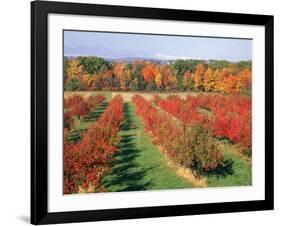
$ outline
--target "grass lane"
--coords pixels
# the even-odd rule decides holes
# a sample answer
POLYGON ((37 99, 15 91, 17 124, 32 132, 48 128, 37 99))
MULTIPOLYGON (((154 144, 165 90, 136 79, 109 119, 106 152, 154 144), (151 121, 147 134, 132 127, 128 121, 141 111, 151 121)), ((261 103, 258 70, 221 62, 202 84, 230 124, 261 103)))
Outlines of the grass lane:
POLYGON ((106 101, 105 101, 94 110, 96 111, 91 112, 90 116, 85 118, 81 120, 80 119, 80 124, 78 126, 77 130, 82 131, 87 130, 92 124, 93 123, 98 120, 98 119, 102 114, 107 107, 109 103, 106 101))
POLYGON ((250 161, 248 161, 239 154, 232 145, 225 142, 223 143, 221 143, 222 151, 223 154, 225 159, 225 166, 221 169, 217 170, 216 172, 209 175, 208 176, 208 186, 211 187, 235 186, 248 186, 252 184, 252 165, 250 161))
POLYGON ((112 169, 110 173, 103 178, 102 184, 108 192, 129 191, 154 190, 188 188, 192 187, 192 184, 185 179, 177 175, 174 170, 168 167, 163 156, 160 152, 151 142, 149 135, 144 130, 142 122, 135 114, 135 106, 131 103, 125 103, 124 108, 124 122, 122 126, 122 131, 120 132, 121 140, 119 147, 119 151, 115 156, 112 162, 112 169))
POLYGON ((91 95, 96 95, 101 94, 105 96, 106 98, 106 100, 102 103, 92 112, 91 112, 89 116, 80 120, 77 117, 75 118, 76 122, 73 129, 72 128, 68 136, 68 140, 71 142, 76 142, 80 140, 80 133, 87 130, 95 121, 97 121, 107 107, 111 99, 111 93, 107 92, 102 92, 104 93, 94 93, 91 95))
POLYGON ((96 108, 94 112, 91 112, 90 116, 80 121, 79 127, 77 129, 81 130, 79 131, 87 130, 91 124, 97 120, 102 114, 107 107, 112 98, 112 94, 111 92, 103 91, 105 92, 101 91, 102 92, 98 91, 100 92, 93 92, 92 96, 100 95, 104 95, 106 98, 105 102, 104 102, 96 108))

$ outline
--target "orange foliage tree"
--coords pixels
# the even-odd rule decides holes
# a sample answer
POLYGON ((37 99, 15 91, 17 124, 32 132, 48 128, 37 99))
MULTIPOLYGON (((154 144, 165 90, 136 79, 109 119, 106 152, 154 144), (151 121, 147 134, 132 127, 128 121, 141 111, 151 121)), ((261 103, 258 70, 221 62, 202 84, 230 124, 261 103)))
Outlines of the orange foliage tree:
POLYGON ((123 90, 125 90, 126 84, 126 75, 124 69, 125 69, 125 65, 120 63, 117 63, 114 68, 114 71, 113 71, 117 78, 120 84, 120 88, 123 90))
POLYGON ((150 82, 154 80, 156 75, 158 71, 158 70, 155 64, 147 64, 142 70, 143 78, 144 76, 145 81, 149 83, 150 82))
POLYGON ((240 78, 241 82, 241 91, 242 89, 247 90, 251 90, 252 84, 252 73, 251 69, 245 69, 239 73, 238 76, 240 78))
POLYGON ((168 90, 175 88, 177 85, 177 79, 170 67, 167 65, 161 65, 160 70, 160 71, 162 75, 162 83, 164 87, 168 90))
POLYGON ((230 75, 229 77, 225 78, 224 85, 224 92, 228 94, 239 94, 241 90, 241 82, 238 76, 230 75))

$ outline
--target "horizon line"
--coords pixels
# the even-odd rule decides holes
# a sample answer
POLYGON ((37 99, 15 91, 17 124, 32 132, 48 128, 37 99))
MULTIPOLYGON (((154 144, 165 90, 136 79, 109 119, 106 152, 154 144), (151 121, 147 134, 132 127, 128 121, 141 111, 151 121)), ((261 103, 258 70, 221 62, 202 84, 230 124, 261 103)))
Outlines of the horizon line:
POLYGON ((231 61, 226 59, 207 59, 199 58, 193 57, 195 58, 189 57, 184 57, 172 58, 168 58, 162 57, 164 58, 159 57, 155 57, 135 56, 129 56, 111 57, 107 57, 94 55, 82 54, 65 54, 62 56, 67 57, 96 57, 106 59, 119 60, 127 58, 145 59, 158 60, 167 61, 186 60, 193 60, 212 61, 222 61, 235 62, 248 61, 252 61, 252 59, 248 59, 232 60, 231 61))

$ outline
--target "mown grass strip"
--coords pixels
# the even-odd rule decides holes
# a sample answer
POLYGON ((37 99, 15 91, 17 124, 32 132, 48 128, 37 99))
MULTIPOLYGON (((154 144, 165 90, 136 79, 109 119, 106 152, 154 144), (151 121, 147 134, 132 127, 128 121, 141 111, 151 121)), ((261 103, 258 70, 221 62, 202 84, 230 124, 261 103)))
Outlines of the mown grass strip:
POLYGON ((80 133, 87 130, 93 123, 99 119, 99 118, 103 113, 107 107, 108 105, 108 101, 106 101, 101 104, 101 105, 97 107, 95 111, 91 112, 90 116, 81 120, 75 119, 77 120, 77 124, 76 125, 69 133, 68 138, 69 142, 76 142, 80 140, 80 133))
POLYGON ((233 145, 230 144, 225 142, 221 142, 220 144, 225 160, 225 166, 221 169, 220 169, 213 173, 208 175, 208 186, 211 187, 237 186, 248 186, 252 185, 252 163, 241 154, 239 155, 236 150, 232 150, 234 149, 233 145))
POLYGON ((133 191, 150 190, 171 189, 190 188, 194 186, 183 178, 177 175, 173 169, 167 166, 164 157, 154 144, 152 144, 150 137, 144 130, 143 123, 135 114, 135 106, 131 103, 125 103, 124 108, 124 122, 122 126, 122 131, 120 132, 121 140, 119 147, 119 151, 115 156, 112 162, 112 169, 110 173, 103 178, 102 184, 108 192, 133 191))

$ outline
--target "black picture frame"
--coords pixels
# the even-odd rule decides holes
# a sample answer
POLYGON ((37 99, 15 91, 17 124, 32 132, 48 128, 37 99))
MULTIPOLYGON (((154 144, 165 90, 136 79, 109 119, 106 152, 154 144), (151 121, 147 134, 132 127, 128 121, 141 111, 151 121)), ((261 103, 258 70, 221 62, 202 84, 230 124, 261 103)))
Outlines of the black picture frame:
POLYGON ((37 1, 31 3, 31 224, 44 224, 78 222, 123 219, 175 216, 183 215, 206 214, 247 211, 270 210, 274 209, 274 198, 273 145, 273 129, 274 117, 273 112, 274 104, 273 100, 274 96, 273 85, 273 16, 214 12, 150 8, 87 4, 37 1), (47 168, 48 146, 48 89, 47 85, 48 77, 48 13, 83 15, 108 16, 130 18, 140 18, 170 20, 206 22, 230 24, 234 24, 261 25, 265 27, 265 142, 265 200, 198 204, 165 206, 133 208, 98 210, 83 211, 61 212, 52 213, 48 212, 48 172, 47 168))

